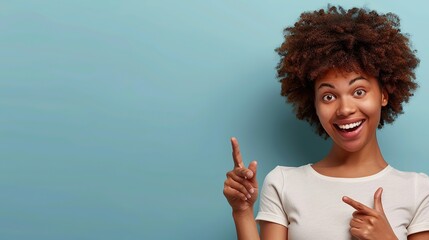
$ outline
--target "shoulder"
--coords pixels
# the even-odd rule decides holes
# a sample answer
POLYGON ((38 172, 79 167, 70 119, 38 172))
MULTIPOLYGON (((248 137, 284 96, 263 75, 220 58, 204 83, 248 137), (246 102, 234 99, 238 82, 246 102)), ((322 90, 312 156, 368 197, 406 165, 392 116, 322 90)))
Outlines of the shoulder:
POLYGON ((305 165, 297 167, 281 166, 277 166, 267 174, 267 177, 274 177, 285 176, 289 175, 302 174, 306 172, 308 167, 310 167, 310 165, 305 165))
POLYGON ((394 168, 392 168, 392 176, 399 179, 403 181, 411 181, 417 184, 429 185, 429 177, 426 173, 417 172, 401 171, 394 168))
MULTIPOLYGON (((277 166, 267 174, 263 183, 261 192, 260 205, 261 206, 269 205, 274 202, 277 202, 279 206, 282 205, 285 189, 288 188, 289 190, 291 183, 292 185, 297 182, 301 182, 302 176, 298 177, 301 173, 305 171, 306 166, 296 167, 277 166)), ((281 209, 281 207, 278 208, 281 209)))
POLYGON ((416 200, 429 197, 429 177, 426 173, 411 172, 403 171, 392 169, 391 179, 394 184, 400 189, 401 185, 403 190, 408 192, 414 195, 416 200))
POLYGON ((299 178, 303 177, 307 174, 309 166, 311 165, 305 165, 298 167, 278 166, 269 172, 265 178, 265 183, 279 184, 283 182, 292 178, 299 178))
POLYGON ((409 237, 412 234, 424 232, 429 230, 429 178, 427 174, 423 173, 412 172, 408 172, 400 171, 396 170, 397 175, 401 177, 404 182, 408 184, 407 188, 403 188, 404 190, 397 194, 397 199, 400 200, 401 198, 404 203, 409 204, 409 209, 412 213, 412 217, 407 229, 409 237), (402 196, 408 196, 405 198, 402 196))

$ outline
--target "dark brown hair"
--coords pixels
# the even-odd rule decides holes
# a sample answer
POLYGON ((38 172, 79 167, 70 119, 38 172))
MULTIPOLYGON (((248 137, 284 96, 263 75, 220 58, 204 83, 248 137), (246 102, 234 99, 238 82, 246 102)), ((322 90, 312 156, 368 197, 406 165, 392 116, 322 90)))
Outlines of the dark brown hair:
POLYGON ((277 75, 281 83, 281 95, 286 97, 287 102, 291 103, 298 119, 306 120, 315 127, 318 134, 327 137, 326 133, 319 121, 314 104, 314 80, 323 76, 329 69, 340 69, 346 71, 362 72, 377 78, 381 87, 388 92, 388 105, 382 108, 379 129, 386 123, 392 123, 399 114, 403 113, 402 102, 407 102, 417 87, 414 71, 419 62, 415 55, 416 51, 411 49, 408 36, 401 33, 399 17, 393 13, 381 14, 361 8, 353 8, 345 11, 342 7, 328 6, 328 8, 312 12, 303 12, 293 27, 287 27, 284 31, 285 42, 275 51, 282 57, 277 67, 277 75))

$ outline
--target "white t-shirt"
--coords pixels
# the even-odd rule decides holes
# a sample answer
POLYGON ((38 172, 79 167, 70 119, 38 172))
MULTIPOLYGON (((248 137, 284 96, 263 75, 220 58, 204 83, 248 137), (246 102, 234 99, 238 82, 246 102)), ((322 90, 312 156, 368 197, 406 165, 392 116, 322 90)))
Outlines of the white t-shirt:
POLYGON ((277 223, 287 227, 289 240, 306 240, 319 239, 334 240, 352 239, 349 230, 349 225, 354 209, 342 201, 342 196, 348 196, 372 208, 374 203, 373 197, 375 192, 379 187, 383 187, 382 201, 385 214, 397 237, 401 240, 406 240, 408 235, 415 233, 429 230, 429 177, 423 174, 399 171, 389 166, 373 176, 357 178, 340 178, 324 176, 315 171, 310 164, 299 167, 277 167, 266 176, 261 193, 259 210, 256 219, 277 223))

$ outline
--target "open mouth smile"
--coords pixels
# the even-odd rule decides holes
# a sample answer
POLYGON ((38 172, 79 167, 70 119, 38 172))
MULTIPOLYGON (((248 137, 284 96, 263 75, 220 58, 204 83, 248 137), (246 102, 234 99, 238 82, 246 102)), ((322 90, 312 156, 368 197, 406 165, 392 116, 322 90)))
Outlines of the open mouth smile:
POLYGON ((353 123, 343 124, 334 124, 335 127, 339 130, 345 132, 352 132, 359 128, 362 124, 364 121, 365 120, 361 120, 353 123))

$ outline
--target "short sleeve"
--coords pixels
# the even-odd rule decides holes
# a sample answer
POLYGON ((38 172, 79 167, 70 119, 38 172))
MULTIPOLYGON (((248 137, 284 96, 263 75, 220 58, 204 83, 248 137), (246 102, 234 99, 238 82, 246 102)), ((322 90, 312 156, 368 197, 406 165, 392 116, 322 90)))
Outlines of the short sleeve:
POLYGON ((273 222, 288 227, 288 222, 287 217, 283 207, 282 194, 284 179, 281 167, 275 167, 266 177, 264 181, 260 196, 259 211, 256 218, 257 221, 264 221, 273 222))
POLYGON ((416 210, 413 218, 408 228, 408 235, 424 231, 429 231, 429 177, 424 174, 418 174, 417 176, 415 188, 415 196, 416 210))

